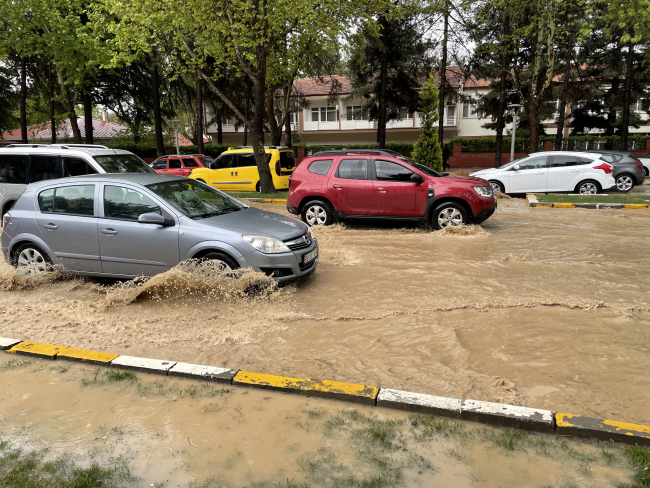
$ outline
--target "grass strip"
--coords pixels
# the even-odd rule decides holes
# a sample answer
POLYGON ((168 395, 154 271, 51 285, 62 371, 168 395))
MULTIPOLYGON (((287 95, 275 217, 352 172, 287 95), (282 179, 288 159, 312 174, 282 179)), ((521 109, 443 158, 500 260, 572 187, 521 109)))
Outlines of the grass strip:
POLYGON ((554 194, 536 194, 537 198, 540 203, 608 203, 635 204, 650 204, 650 195, 637 195, 621 194, 599 195, 576 195, 554 194))

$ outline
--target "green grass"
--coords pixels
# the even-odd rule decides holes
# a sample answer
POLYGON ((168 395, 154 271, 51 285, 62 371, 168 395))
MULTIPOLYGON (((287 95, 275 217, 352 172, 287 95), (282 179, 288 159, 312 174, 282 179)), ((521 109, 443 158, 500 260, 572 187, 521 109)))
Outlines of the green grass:
POLYGON ((21 450, 10 448, 6 442, 0 442, 0 487, 23 488, 119 488, 133 485, 136 480, 130 473, 128 468, 124 462, 120 461, 111 466, 101 466, 93 461, 88 468, 80 468, 69 458, 64 457, 51 461, 45 461, 45 451, 33 452, 25 454, 21 450))
POLYGON ((650 448, 635 445, 633 446, 627 446, 624 452, 624 454, 628 461, 635 471, 633 478, 634 483, 630 484, 623 484, 619 485, 619 488, 628 488, 632 487, 641 488, 650 488, 650 448))
POLYGON ((650 204, 650 195, 611 194, 607 195, 586 195, 542 194, 537 194, 538 201, 541 203, 612 203, 635 204, 650 204))
POLYGON ((235 198, 259 198, 282 199, 287 199, 288 191, 279 191, 276 193, 269 193, 247 192, 242 192, 226 191, 227 194, 235 198))

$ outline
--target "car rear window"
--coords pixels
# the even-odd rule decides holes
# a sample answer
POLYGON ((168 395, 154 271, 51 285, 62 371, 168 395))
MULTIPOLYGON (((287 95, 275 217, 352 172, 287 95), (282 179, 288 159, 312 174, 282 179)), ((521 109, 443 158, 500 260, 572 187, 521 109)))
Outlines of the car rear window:
POLYGON ((45 190, 39 194, 38 201, 41 212, 88 216, 94 216, 94 197, 95 185, 79 185, 77 186, 68 186, 45 190))
POLYGON ((368 179, 367 174, 368 160, 364 159, 345 159, 340 162, 336 176, 345 179, 354 179, 363 180, 368 179))
POLYGON ((310 173, 322 175, 327 175, 332 165, 333 160, 316 160, 309 165, 308 170, 310 173))
POLYGON ((183 158, 183 165, 187 168, 194 168, 199 167, 199 164, 192 158, 183 158))
POLYGON ((15 183, 24 184, 26 183, 27 163, 27 155, 7 155, 0 154, 0 182, 5 183, 15 183))
POLYGON ((280 151, 280 164, 281 168, 286 169, 293 169, 295 166, 295 159, 293 151, 280 151))
POLYGON ((182 168, 181 160, 179 159, 170 159, 169 162, 169 169, 178 169, 182 168))

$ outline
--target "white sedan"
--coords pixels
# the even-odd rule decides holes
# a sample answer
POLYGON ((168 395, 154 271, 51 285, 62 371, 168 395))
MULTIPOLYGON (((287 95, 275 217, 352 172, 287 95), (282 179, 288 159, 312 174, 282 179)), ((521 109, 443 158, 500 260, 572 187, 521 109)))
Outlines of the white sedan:
POLYGON ((581 194, 594 194, 608 190, 615 186, 615 182, 612 165, 600 159, 600 154, 585 152, 574 152, 553 151, 534 153, 498 168, 487 169, 475 172, 470 175, 480 177, 489 181, 495 192, 499 191, 503 193, 548 192, 573 192, 581 194))

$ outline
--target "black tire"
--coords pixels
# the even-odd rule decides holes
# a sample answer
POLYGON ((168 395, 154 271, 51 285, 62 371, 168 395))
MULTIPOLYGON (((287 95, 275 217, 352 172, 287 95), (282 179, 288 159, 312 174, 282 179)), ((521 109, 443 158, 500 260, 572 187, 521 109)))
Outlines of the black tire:
POLYGON ((498 181, 494 180, 489 180, 489 182, 495 194, 498 190, 501 193, 505 193, 505 189, 502 183, 498 181))
POLYGON ((601 192, 601 188, 598 182, 593 180, 584 180, 577 185, 575 189, 575 193, 580 194, 590 195, 597 194, 601 192))
POLYGON ((643 170, 644 168, 645 177, 646 177, 650 176, 650 170, 646 167, 644 166, 643 170))
POLYGON ((241 266, 237 263, 234 259, 228 255, 222 252, 216 251, 211 251, 200 257, 201 261, 210 261, 222 263, 225 265, 221 270, 225 272, 236 270, 241 266))
POLYGON ((433 211, 431 215, 431 223, 435 230, 440 230, 449 226, 454 226, 467 225, 469 222, 468 214, 463 205, 453 202, 447 202, 437 206, 433 211))
POLYGON ((630 174, 621 174, 616 177, 616 189, 620 192, 626 193, 631 191, 635 185, 635 177, 630 174))
POLYGON ((259 193, 261 192, 261 181, 258 181, 256 185, 256 189, 255 191, 259 193))
POLYGON ((304 222, 311 227, 314 226, 324 226, 331 225, 334 220, 334 214, 330 204, 322 200, 315 199, 308 202, 302 207, 301 217, 304 222))
POLYGON ((48 272, 52 270, 52 262, 48 254, 38 245, 31 243, 23 243, 12 252, 11 261, 12 265, 17 268, 25 266, 34 266, 34 274, 48 272), (30 254, 33 258, 29 258, 30 254))

